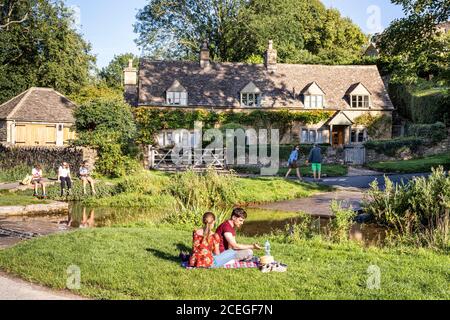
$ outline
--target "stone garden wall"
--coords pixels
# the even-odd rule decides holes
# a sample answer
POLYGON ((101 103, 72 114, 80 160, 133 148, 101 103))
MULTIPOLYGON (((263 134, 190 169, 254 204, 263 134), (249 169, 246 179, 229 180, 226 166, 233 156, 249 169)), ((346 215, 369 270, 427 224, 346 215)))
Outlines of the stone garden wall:
POLYGON ((408 148, 400 152, 394 156, 388 156, 384 154, 376 152, 375 150, 368 149, 366 148, 366 163, 375 162, 395 161, 402 160, 409 160, 414 158, 430 156, 445 153, 450 151, 450 137, 433 146, 429 147, 425 146, 420 146, 416 152, 411 152, 408 148))
POLYGON ((73 170, 78 170, 81 163, 85 160, 87 160, 91 169, 95 164, 97 153, 95 150, 86 148, 76 147, 27 147, 9 146, 4 144, 0 144, 0 169, 12 169, 12 168, 25 165, 30 167, 30 168, 36 164, 40 164, 47 170, 57 170, 57 169, 63 161, 68 162, 73 170))

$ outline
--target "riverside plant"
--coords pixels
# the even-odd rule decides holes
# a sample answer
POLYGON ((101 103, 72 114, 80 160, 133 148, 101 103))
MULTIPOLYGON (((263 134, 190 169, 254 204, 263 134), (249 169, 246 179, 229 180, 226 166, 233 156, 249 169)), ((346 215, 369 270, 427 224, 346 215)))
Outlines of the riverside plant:
POLYGON ((385 178, 386 187, 384 191, 380 190, 376 182, 373 183, 368 193, 369 199, 364 205, 367 212, 373 216, 378 224, 385 226, 389 228, 392 239, 403 240, 407 242, 412 242, 417 245, 426 245, 430 247, 449 248, 449 236, 450 186, 450 177, 446 176, 442 166, 432 170, 432 174, 428 178, 422 177, 415 178, 407 183, 403 184, 394 185, 389 178, 385 178))
POLYGON ((331 204, 331 210, 335 217, 330 220, 328 230, 328 234, 330 239, 335 242, 344 242, 348 240, 351 227, 354 223, 356 212, 349 208, 347 209, 342 207, 342 203, 337 201, 333 200, 331 204))

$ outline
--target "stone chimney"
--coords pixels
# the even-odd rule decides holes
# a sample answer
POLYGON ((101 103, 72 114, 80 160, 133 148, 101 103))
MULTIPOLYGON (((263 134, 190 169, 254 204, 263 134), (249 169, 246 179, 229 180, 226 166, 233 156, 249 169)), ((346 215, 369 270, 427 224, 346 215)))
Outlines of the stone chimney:
POLYGON ((208 44, 207 40, 205 40, 202 45, 200 52, 200 66, 202 69, 206 69, 210 67, 210 56, 208 44))
POLYGON ((128 67, 124 68, 123 74, 124 84, 124 95, 125 99, 128 103, 132 105, 136 105, 137 101, 137 68, 133 68, 133 59, 131 59, 130 58, 128 67))
POLYGON ((274 73, 277 69, 277 50, 275 49, 273 49, 273 42, 271 39, 268 44, 268 48, 265 55, 265 66, 268 71, 272 73, 274 73))

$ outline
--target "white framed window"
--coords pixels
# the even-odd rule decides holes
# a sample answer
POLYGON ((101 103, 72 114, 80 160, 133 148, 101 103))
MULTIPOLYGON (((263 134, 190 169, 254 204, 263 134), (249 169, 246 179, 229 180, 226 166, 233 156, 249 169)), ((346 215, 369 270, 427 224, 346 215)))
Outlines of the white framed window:
POLYGON ((317 143, 323 143, 324 141, 324 134, 322 129, 318 130, 314 129, 302 129, 301 134, 301 143, 312 143, 310 144, 317 143))
POLYGON ((370 106, 370 96, 366 95, 352 95, 351 98, 351 107, 354 108, 369 108, 370 106))
POLYGON ((304 98, 304 104, 306 108, 323 108, 324 106, 324 96, 322 95, 305 95, 304 98))
POLYGON ((352 129, 351 132, 351 143, 362 143, 366 141, 367 139, 366 129, 352 129))
POLYGON ((241 93, 241 105, 247 107, 260 107, 261 105, 261 94, 259 93, 241 93))
POLYGON ((187 92, 172 92, 168 91, 166 95, 166 101, 168 105, 175 105, 186 106, 186 104, 187 106, 188 96, 187 92))

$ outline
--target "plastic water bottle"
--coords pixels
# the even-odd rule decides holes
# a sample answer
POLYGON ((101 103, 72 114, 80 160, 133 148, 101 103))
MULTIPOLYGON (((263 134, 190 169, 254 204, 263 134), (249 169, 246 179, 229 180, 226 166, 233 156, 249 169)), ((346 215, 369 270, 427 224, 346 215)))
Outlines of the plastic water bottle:
POLYGON ((270 256, 270 253, 271 249, 269 241, 267 240, 265 243, 265 254, 266 256, 270 256))

